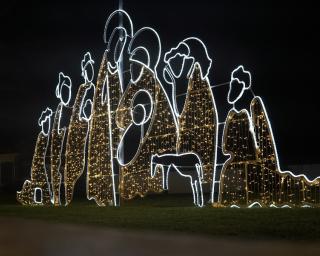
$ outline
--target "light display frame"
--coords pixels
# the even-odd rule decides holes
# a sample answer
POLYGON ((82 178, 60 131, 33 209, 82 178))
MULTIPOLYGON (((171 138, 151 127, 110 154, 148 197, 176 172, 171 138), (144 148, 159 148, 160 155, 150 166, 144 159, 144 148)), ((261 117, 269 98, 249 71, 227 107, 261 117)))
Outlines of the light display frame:
POLYGON ((161 40, 157 31, 150 27, 143 27, 135 31, 131 17, 126 11, 119 9, 111 13, 106 21, 103 34, 106 50, 103 56, 96 85, 92 84, 95 77, 92 55, 87 51, 81 63, 81 75, 85 81, 79 88, 73 106, 70 106, 72 86, 71 78, 60 71, 59 81, 55 92, 59 102, 51 130, 51 122, 52 110, 48 108, 42 112, 38 123, 41 128, 33 158, 42 158, 32 166, 31 174, 44 171, 41 183, 44 187, 39 186, 36 179, 26 180, 21 191, 17 193, 17 200, 26 205, 39 205, 48 204, 48 194, 53 205, 60 206, 60 191, 62 176, 60 172, 62 156, 65 160, 63 177, 64 179, 66 206, 72 201, 75 185, 87 166, 87 199, 94 199, 99 206, 120 206, 120 199, 131 199, 137 196, 143 197, 152 192, 158 193, 169 188, 169 173, 173 170, 182 177, 190 180, 194 205, 202 208, 205 204, 203 184, 210 184, 210 203, 215 206, 225 206, 233 208, 248 207, 246 208, 263 207, 285 208, 298 206, 306 208, 320 205, 320 194, 318 199, 312 195, 313 190, 320 192, 320 175, 311 181, 304 174, 296 175, 289 171, 281 170, 272 128, 263 100, 254 94, 251 87, 252 79, 251 74, 242 64, 232 71, 227 100, 231 107, 224 123, 219 122, 218 111, 209 77, 213 61, 204 42, 196 37, 187 37, 163 54, 161 40), (228 150, 228 139, 233 138, 228 129, 230 125, 234 125, 233 130, 239 135, 243 123, 252 147, 249 151, 244 146, 239 155, 252 156, 252 160, 234 161, 237 153, 228 150), (303 200, 288 198, 278 201, 269 199, 274 191, 262 192, 254 187, 258 182, 264 182, 262 188, 266 187, 281 191, 283 183, 292 190, 302 187, 303 200), (133 126, 140 128, 140 139, 135 154, 126 164, 123 158, 123 144, 133 126), (184 76, 188 83, 183 109, 180 113, 177 106, 176 81, 184 76), (226 171, 230 167, 236 175, 229 179, 237 180, 246 186, 244 191, 233 191, 227 184, 226 171), (219 125, 224 124, 222 139, 222 152, 229 157, 222 165, 217 163, 219 125), (253 95, 249 109, 236 110, 235 104, 250 89, 253 95), (44 165, 48 145, 51 145, 51 187, 48 181, 47 169, 44 165), (60 128, 63 107, 72 109, 69 126, 60 128), (142 36, 150 32, 155 42, 156 51, 152 52, 147 45, 136 43, 139 39, 143 38, 142 42, 150 42, 142 36), (198 43, 205 56, 202 62, 192 54, 191 43, 198 43), (176 161, 186 156, 196 159, 191 167, 193 170, 191 174, 183 170, 190 167, 176 161), (149 103, 134 103, 140 93, 146 93, 149 103), (236 198, 246 198, 245 203, 232 199, 223 199, 228 191, 236 198), (243 86, 235 99, 231 99, 232 87, 243 86), (180 69, 173 68, 171 62, 176 58, 182 58, 180 69), (97 141, 105 148, 101 157, 99 150, 92 145, 97 141), (249 200, 249 195, 252 191, 253 197, 257 194, 263 194, 259 200, 249 200), (125 53, 129 64, 129 70, 123 70, 124 57, 125 53), (216 184, 219 184, 218 203, 214 201, 216 184), (112 22, 121 15, 122 20, 118 25, 112 27, 112 22), (175 158, 174 162, 168 162, 161 164, 159 159, 175 158), (65 86, 69 90, 66 100, 62 94, 62 90, 65 86), (238 172, 242 173, 243 163, 245 167, 245 178, 236 176, 238 172), (134 116, 136 112, 142 112, 142 118, 138 122, 134 116), (217 166, 222 166, 220 180, 217 180, 217 166), (136 57, 136 53, 142 53, 147 60, 143 61, 136 57), (236 75, 240 72, 248 77, 246 82, 236 75), (129 71, 129 83, 125 84, 124 73, 129 71), (93 87, 95 95, 89 99, 87 93, 93 87), (133 64, 140 68, 137 77, 133 71, 133 64), (164 86, 171 86, 171 101, 168 93, 164 86), (272 182, 279 176, 276 187, 272 182), (265 140, 269 141, 267 145, 259 145, 265 140), (96 161, 105 161, 98 167, 96 161), (271 153, 264 154, 267 146, 271 153), (36 199, 39 190, 41 201, 36 199), (262 130, 261 135, 257 135, 258 128, 262 130), (114 51, 110 48, 116 42, 114 51), (100 134, 95 134, 102 127, 100 134), (67 144, 64 148, 65 135, 67 144), (90 108, 89 114, 84 110, 90 108), (38 144, 42 146, 39 153, 38 144), (145 109, 149 104, 150 110, 145 109))

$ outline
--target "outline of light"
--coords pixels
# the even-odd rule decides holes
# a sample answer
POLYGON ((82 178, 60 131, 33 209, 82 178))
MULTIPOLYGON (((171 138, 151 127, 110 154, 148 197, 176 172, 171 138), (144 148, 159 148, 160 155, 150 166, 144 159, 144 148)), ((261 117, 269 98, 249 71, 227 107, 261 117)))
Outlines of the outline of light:
POLYGON ((35 204, 42 204, 43 198, 43 193, 41 188, 39 187, 35 187, 34 190, 34 199, 33 197, 35 204), (40 195, 42 196, 40 196, 41 200, 39 202, 36 198, 36 192, 39 191, 40 191, 40 195))
POLYGON ((245 70, 243 66, 244 65, 239 65, 238 67, 231 72, 231 79, 229 85, 229 89, 228 93, 227 98, 228 103, 233 105, 234 108, 234 104, 243 96, 244 91, 250 89, 251 87, 252 81, 251 74, 250 72, 245 70), (238 96, 237 98, 232 101, 230 101, 230 95, 232 87, 232 83, 234 80, 243 85, 241 92, 238 96), (244 81, 240 81, 238 78, 234 78, 234 73, 235 73, 239 70, 240 70, 244 73, 249 75, 249 86, 246 86, 245 82, 244 81))
MULTIPOLYGON (((265 107, 264 103, 261 97, 260 96, 256 96, 253 98, 256 98, 260 100, 262 107, 265 113, 265 118, 270 128, 269 132, 270 132, 272 142, 273 142, 274 149, 275 153, 276 163, 277 170, 278 170, 280 174, 288 174, 295 178, 304 178, 308 183, 312 183, 316 181, 316 180, 320 178, 320 176, 318 176, 315 178, 311 180, 304 174, 300 174, 296 175, 290 171, 282 171, 279 163, 279 159, 278 155, 277 148, 274 137, 273 132, 273 131, 270 120, 269 119, 268 114, 265 107)), ((251 118, 252 120, 252 115, 251 118)))
POLYGON ((64 106, 68 106, 70 102, 71 98, 72 82, 71 78, 63 73, 64 72, 59 72, 59 79, 58 83, 56 87, 56 97, 61 101, 64 106), (69 94, 67 102, 64 102, 63 98, 62 100, 62 95, 61 93, 62 89, 65 85, 69 90, 69 94), (69 81, 69 84, 66 84, 65 81, 69 81))
MULTIPOLYGON (((136 152, 132 158, 128 163, 124 163, 124 160, 119 156, 121 156, 122 142, 125 137, 126 134, 129 130, 132 125, 140 126, 144 124, 138 124, 132 119, 132 123, 126 128, 118 145, 117 150, 117 154, 116 158, 117 158, 119 164, 123 167, 127 165, 132 164, 132 162, 140 151, 141 143, 142 138, 143 140, 143 135, 141 134, 139 145, 136 152)), ((145 124, 151 118, 153 110, 154 110, 154 102, 151 94, 145 89, 141 89, 135 93, 131 100, 132 104, 139 93, 143 92, 147 93, 151 103, 150 104, 151 107, 150 112, 147 118, 146 117, 146 112, 144 106, 143 107, 145 112, 144 114, 144 118, 142 119, 146 119, 145 124)), ((131 103, 131 111, 130 109, 131 117, 132 117, 132 109, 133 107, 131 103)), ((120 129, 124 130, 123 128, 120 129)), ((139 104, 142 105, 144 104, 139 104)))
POLYGON ((152 115, 152 114, 154 107, 152 103, 153 103, 153 100, 151 95, 147 90, 143 89, 137 91, 132 98, 132 104, 136 98, 141 92, 145 92, 148 96, 150 100, 151 103, 149 103, 150 105, 150 109, 148 117, 146 114, 146 110, 144 106, 148 104, 136 104, 142 106, 144 110, 144 116, 143 118, 144 122, 140 124, 134 122, 133 115, 133 108, 137 107, 135 106, 131 106, 131 116, 134 123, 138 126, 144 124, 149 121, 152 115))
POLYGON ((146 123, 147 121, 145 120, 146 114, 146 110, 143 104, 137 104, 133 109, 132 107, 130 111, 131 117, 131 118, 133 122, 136 126, 140 126, 146 123), (143 117, 142 121, 138 122, 135 121, 134 118, 133 112, 135 112, 136 107, 141 107, 143 110, 143 117))
MULTIPOLYGON (((114 29, 111 34, 109 40, 107 44, 107 48, 106 52, 108 52, 111 50, 109 49, 111 46, 111 41, 110 39, 112 39, 117 31, 123 31, 125 36, 124 37, 119 39, 122 42, 124 40, 123 46, 121 50, 120 51, 119 58, 116 59, 116 52, 113 53, 113 57, 116 65, 114 67, 110 61, 109 59, 108 62, 110 62, 110 67, 111 65, 112 69, 117 69, 119 68, 119 64, 118 66, 122 53, 123 54, 125 43, 126 45, 128 35, 127 32, 124 27, 119 26, 115 28, 114 29)), ((118 45, 119 41, 117 41, 117 45, 116 46, 118 45)))
POLYGON ((81 75, 84 79, 86 84, 87 83, 91 83, 94 77, 94 69, 93 64, 95 63, 91 56, 91 54, 90 52, 86 52, 81 62, 81 75), (92 71, 92 75, 91 79, 88 79, 87 71, 86 69, 88 65, 91 67, 92 71))
MULTIPOLYGON (((63 145, 65 140, 66 134, 66 127, 61 128, 60 125, 62 114, 64 104, 61 102, 61 98, 56 110, 56 115, 60 104, 61 106, 61 108, 60 113, 58 118, 57 129, 57 134, 60 135, 61 135, 63 131, 63 137, 61 141, 61 148, 59 154, 60 154, 59 161, 59 165, 57 169, 60 170, 61 164, 61 157, 63 149, 63 145)), ((59 198, 59 204, 61 204, 60 195, 61 197, 61 184, 62 176, 60 172, 58 170, 58 174, 60 178, 59 188, 58 192, 59 192, 58 200, 59 198)), ((53 178, 52 165, 51 166, 51 185, 53 186, 52 182, 53 178)), ((54 193, 52 192, 51 202, 54 204, 54 193)), ((52 147, 52 137, 51 138, 51 149, 52 147)), ((51 132, 51 136, 52 136, 52 135, 53 129, 51 132)), ((52 156, 53 155, 49 156, 52 157, 52 156)), ((52 189, 53 191, 53 188, 52 189)))
MULTIPOLYGON (((93 87, 94 89, 94 87, 93 83, 89 83, 91 84, 86 84, 89 85, 86 89, 85 91, 79 107, 80 112, 79 110, 78 117, 79 121, 83 120, 84 121, 88 123, 90 119, 87 119, 86 114, 83 113, 83 110, 85 106, 83 105, 86 104, 89 99, 85 100, 86 96, 87 96, 87 92, 93 87)), ((90 99, 91 103, 93 102, 90 99)), ((91 114, 90 117, 91 119, 91 114)))
MULTIPOLYGON (((133 37, 133 24, 130 15, 125 11, 121 9, 116 9, 118 10, 113 11, 108 17, 107 21, 106 21, 104 29, 103 38, 105 43, 109 43, 108 42, 106 39, 106 34, 109 24, 111 20, 115 15, 119 13, 123 14, 127 17, 130 24, 131 31, 130 36, 133 37)), ((126 30, 126 28, 122 26, 118 26, 121 27, 125 30, 126 30)))
POLYGON ((92 114, 92 108, 93 104, 91 99, 87 99, 85 102, 83 107, 81 111, 82 113, 82 119, 88 122, 91 120, 92 114), (85 112, 86 111, 84 111, 88 104, 92 105, 91 106, 91 109, 89 117, 87 115, 85 112))
POLYGON ((38 120, 38 124, 41 128, 41 132, 46 136, 48 136, 50 132, 51 126, 51 117, 53 113, 52 109, 48 107, 43 111, 42 112, 40 118, 38 120), (48 131, 47 134, 44 130, 44 123, 48 120, 49 120, 48 125, 48 131), (45 115, 47 112, 48 110, 49 114, 50 115, 45 115), (45 116, 44 120, 42 120, 43 116, 44 114, 45 116))
POLYGON ((192 189, 193 195, 194 204, 199 207, 203 207, 204 205, 203 194, 202 185, 203 173, 202 166, 202 162, 200 158, 196 153, 192 152, 184 152, 186 153, 176 154, 161 154, 163 155, 154 154, 151 156, 150 167, 151 176, 152 178, 156 175, 156 171, 158 167, 160 167, 162 172, 163 188, 165 190, 169 189, 168 179, 171 166, 175 169, 180 176, 191 179, 190 180, 190 184, 192 189), (172 163, 168 166, 166 175, 166 177, 164 173, 164 165, 162 164, 154 163, 153 164, 153 159, 155 156, 160 158, 164 156, 172 156, 177 157, 185 155, 191 155, 191 154, 195 156, 200 164, 195 164, 194 168, 196 168, 200 184, 199 185, 201 191, 200 192, 200 198, 201 202, 202 203, 198 204, 199 195, 199 191, 197 189, 197 185, 196 187, 197 180, 194 180, 194 184, 192 184, 192 177, 193 176, 184 174, 179 170, 178 166, 172 163), (152 166, 154 164, 156 165, 153 169, 152 166), (195 192, 193 186, 195 186, 196 191, 195 192))
MULTIPOLYGON (((176 101, 176 88, 175 79, 172 77, 178 78, 182 75, 186 59, 193 59, 192 64, 187 74, 187 78, 191 77, 194 72, 195 67, 199 66, 198 67, 200 71, 200 76, 202 80, 206 80, 209 86, 211 92, 212 102, 214 110, 214 116, 218 123, 218 112, 210 83, 208 76, 213 62, 208 53, 207 47, 202 40, 196 37, 189 37, 179 42, 177 46, 170 49, 169 52, 165 53, 164 58, 165 66, 163 70, 163 77, 166 82, 172 87, 171 93, 172 97, 172 107, 177 120, 180 116, 180 113, 178 111, 176 101), (205 52, 208 62, 209 60, 209 65, 206 71, 205 75, 203 75, 202 68, 201 64, 197 60, 195 63, 195 57, 189 56, 191 52, 190 48, 186 42, 191 40, 195 40, 201 44, 205 52), (180 71, 177 76, 171 67, 170 60, 178 56, 183 57, 183 64, 180 71), (182 54, 178 52, 173 57, 167 58, 168 55, 172 53, 172 51, 176 51, 181 45, 185 46, 188 54, 182 54), (166 80, 165 71, 169 75, 172 81, 170 82, 166 80)), ((216 137, 214 145, 213 179, 212 182, 211 194, 210 199, 211 203, 214 203, 214 198, 216 179, 217 150, 218 143, 219 125, 216 125, 215 129, 216 137)), ((177 136, 179 136, 179 126, 178 124, 177 136)))
MULTIPOLYGON (((150 27, 146 26, 147 27, 142 27, 142 28, 135 32, 130 42, 128 47, 129 61, 137 63, 147 67, 154 73, 156 79, 158 78, 157 69, 157 67, 159 63, 160 62, 162 49, 160 36, 159 35, 156 30, 150 27), (153 67, 150 66, 150 54, 147 48, 143 46, 139 46, 131 50, 132 45, 135 39, 144 31, 151 31, 156 37, 158 44, 159 49, 158 50, 158 55, 156 59, 155 63, 153 67), (147 54, 148 64, 146 64, 140 61, 133 58, 134 55, 137 50, 142 50, 147 54)), ((140 80, 141 77, 143 72, 143 68, 141 68, 140 74, 136 80, 132 80, 132 71, 130 67, 131 83, 135 83, 140 80)))
MULTIPOLYGON (((107 48, 106 52, 110 52, 110 38, 112 39, 117 30, 121 30, 125 33, 124 34, 122 38, 120 38, 120 42, 124 39, 126 40, 125 41, 122 48, 120 52, 119 58, 115 61, 115 66, 112 65, 109 60, 107 66, 109 71, 111 71, 110 68, 115 69, 115 72, 118 72, 120 80, 120 84, 121 92, 123 92, 124 88, 123 82, 121 74, 122 73, 120 61, 122 61, 122 56, 125 44, 126 44, 127 37, 132 38, 134 29, 133 28, 133 24, 130 15, 125 11, 121 9, 117 9, 109 15, 105 24, 104 30, 103 37, 104 42, 107 44, 107 48), (108 27, 111 20, 117 14, 122 14, 126 17, 129 22, 130 30, 128 33, 127 30, 123 25, 123 24, 114 28, 113 29, 109 39, 106 38, 107 34, 108 27)), ((115 58, 115 54, 114 52, 114 56, 115 58)), ((113 74, 115 73, 110 72, 113 74)))
MULTIPOLYGON (((170 63, 170 60, 174 58, 178 55, 182 57, 182 56, 191 58, 192 60, 193 58, 193 62, 192 66, 194 67, 197 62, 200 67, 202 65, 197 61, 195 61, 195 58, 191 56, 192 57, 189 56, 191 51, 189 46, 187 43, 187 41, 194 40, 200 43, 202 46, 205 52, 207 59, 209 62, 210 63, 207 69, 205 74, 201 73, 201 79, 203 80, 208 77, 210 70, 212 66, 212 58, 210 58, 206 45, 204 44, 202 40, 196 37, 188 37, 183 40, 175 47, 170 49, 169 52, 165 53, 164 57, 164 61, 170 68, 172 70, 170 63), (187 47, 188 51, 188 55, 179 53, 177 53, 173 56, 167 59, 167 55, 171 54, 171 52, 176 50, 181 46, 179 45, 184 45, 187 47)), ((181 76, 183 69, 178 73, 180 74, 179 76, 175 76, 174 72, 172 72, 175 77, 178 78, 181 76)), ((193 71, 191 67, 187 75, 191 75, 193 71)))
POLYGON ((262 208, 262 205, 258 202, 256 201, 252 203, 247 207, 249 208, 253 208, 255 206, 260 206, 258 207, 262 208))
MULTIPOLYGON (((137 32, 133 33, 133 25, 132 30, 131 40, 128 47, 128 52, 130 56, 129 61, 137 63, 143 66, 137 79, 135 80, 130 79, 130 83, 134 84, 139 81, 142 75, 144 68, 148 69, 154 74, 156 82, 158 83, 164 94, 167 100, 169 108, 170 108, 173 115, 173 118, 176 129, 176 134, 178 138, 179 132, 177 121, 174 110, 171 105, 169 98, 158 77, 156 69, 160 61, 162 49, 161 42, 159 35, 153 28, 149 27, 144 27, 138 30, 137 32), (158 58, 154 66, 154 71, 150 66, 150 56, 149 52, 146 48, 142 46, 138 46, 132 50, 131 49, 133 43, 135 38, 142 32, 148 30, 149 30, 155 34, 159 44, 158 58), (143 50, 147 55, 148 63, 146 64, 133 58, 134 53, 138 50, 143 50)), ((139 146, 135 155, 128 163, 124 164, 119 154, 122 143, 122 138, 118 144, 117 151, 117 155, 116 157, 120 166, 125 166, 131 164, 139 152, 141 145, 141 138, 140 141, 139 146)), ((148 93, 151 100, 151 104, 152 108, 150 112, 150 117, 152 114, 154 102, 149 92, 145 91, 148 93)), ((132 122, 126 129, 122 135, 123 139, 130 128, 134 123, 132 122)), ((130 19, 131 25, 132 23, 130 16, 126 13, 127 17, 130 19)), ((132 79, 132 73, 130 68, 130 74, 132 79)), ((109 64, 108 67, 109 70, 109 64)))
POLYGON ((115 181, 115 174, 113 164, 113 151, 112 144, 113 146, 112 131, 111 113, 110 106, 110 99, 109 84, 109 80, 107 75, 106 78, 107 84, 105 84, 107 92, 107 101, 108 115, 108 119, 109 125, 108 123, 109 135, 109 142, 111 146, 110 147, 110 162, 112 175, 112 180, 113 198, 114 199, 113 204, 114 206, 118 206, 118 204, 116 196, 115 181))

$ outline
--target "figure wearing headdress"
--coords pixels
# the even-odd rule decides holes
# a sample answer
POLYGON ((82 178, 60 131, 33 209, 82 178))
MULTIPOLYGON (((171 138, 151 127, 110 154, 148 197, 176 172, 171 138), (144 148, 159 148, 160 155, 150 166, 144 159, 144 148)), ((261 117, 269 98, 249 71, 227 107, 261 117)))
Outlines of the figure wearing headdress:
POLYGON ((244 70, 243 66, 240 66, 232 72, 230 86, 228 96, 228 102, 233 105, 226 119, 223 137, 223 152, 230 157, 223 166, 221 174, 220 184, 219 203, 225 206, 235 205, 240 206, 251 206, 255 205, 279 207, 288 205, 293 206, 310 205, 319 203, 320 179, 316 179, 312 181, 308 180, 304 175, 295 175, 287 171, 283 172, 280 167, 275 143, 269 119, 263 101, 259 96, 255 96, 252 91, 253 97, 250 103, 250 113, 245 109, 237 111, 235 107, 236 102, 240 99, 245 91, 251 89, 251 76, 249 72, 244 70))
POLYGON ((120 137, 120 129, 116 126, 115 119, 115 112, 118 106, 121 95, 122 94, 119 76, 117 72, 110 72, 109 62, 107 60, 107 53, 104 53, 99 71, 93 100, 92 115, 90 122, 90 126, 88 150, 88 162, 87 185, 87 193, 88 199, 94 199, 99 206, 111 205, 116 206, 117 204, 116 191, 117 191, 115 178, 116 159, 115 161, 116 151, 120 137))
POLYGON ((161 55, 161 43, 158 35, 152 28, 146 27, 137 31, 132 37, 128 36, 130 43, 128 47, 131 79, 120 101, 119 106, 116 112, 116 122, 119 128, 124 130, 118 149, 117 156, 120 165, 120 194, 123 199, 131 199, 137 195, 144 196, 149 192, 159 192, 163 191, 163 181, 160 173, 153 177, 150 175, 151 157, 153 154, 176 153, 177 129, 176 120, 167 95, 160 82, 157 77, 156 69, 161 55), (129 144, 134 150, 134 155, 127 158, 122 156, 124 146, 129 144), (150 35, 154 43, 145 46, 138 43, 147 41, 140 38, 145 38, 150 35), (136 141, 131 141, 131 136, 135 130, 140 138, 136 141), (157 53, 156 57, 150 53, 157 53), (156 48, 151 50, 150 45, 156 48))
POLYGON ((198 155, 202 161, 203 177, 202 182, 211 184, 215 177, 216 151, 218 119, 215 103, 208 76, 212 65, 212 60, 209 56, 205 45, 200 39, 193 37, 185 39, 165 54, 164 60, 166 64, 163 74, 167 83, 171 85, 172 99, 173 108, 178 122, 178 131, 177 154, 193 152, 198 155), (181 67, 177 68, 175 63, 181 63, 181 67))
POLYGON ((91 108, 92 102, 90 99, 86 99, 87 95, 87 91, 94 85, 91 83, 92 79, 89 74, 90 71, 93 77, 93 73, 92 70, 87 70, 86 68, 91 66, 93 62, 90 53, 86 53, 84 60, 81 62, 82 74, 85 81, 81 84, 79 88, 74 102, 71 116, 70 121, 68 128, 68 132, 66 146, 65 160, 64 175, 65 195, 66 205, 70 204, 72 200, 74 191, 74 187, 77 181, 83 173, 85 167, 86 161, 86 148, 87 138, 89 127, 89 122, 91 113, 88 115, 86 111, 87 108, 91 108))
POLYGON ((49 185, 46 167, 46 157, 48 144, 49 144, 52 110, 46 107, 46 110, 42 112, 40 117, 38 123, 41 128, 41 130, 37 138, 32 162, 31 171, 31 179, 24 182, 23 186, 21 191, 17 192, 17 199, 21 204, 26 205, 51 205, 51 198, 50 185, 49 185))
POLYGON ((55 206, 59 206, 61 204, 60 191, 62 179, 62 175, 60 171, 62 156, 64 137, 65 139, 66 127, 61 128, 60 125, 62 114, 64 107, 68 107, 71 97, 71 89, 72 85, 70 77, 66 76, 61 72, 59 74, 59 80, 58 84, 56 88, 56 96, 60 101, 57 107, 54 118, 53 123, 51 134, 51 175, 52 193, 52 197, 53 197, 52 201, 55 206), (67 94, 62 93, 66 90, 67 94))

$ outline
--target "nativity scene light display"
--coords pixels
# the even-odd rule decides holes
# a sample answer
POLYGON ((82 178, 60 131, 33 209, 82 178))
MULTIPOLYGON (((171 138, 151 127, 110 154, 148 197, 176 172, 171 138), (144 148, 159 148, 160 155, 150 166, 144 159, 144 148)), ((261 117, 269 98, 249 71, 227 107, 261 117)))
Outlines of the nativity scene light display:
POLYGON ((54 111, 47 107, 41 114, 38 123, 41 129, 36 142, 32 163, 30 179, 25 181, 21 190, 17 194, 17 200, 24 205, 69 205, 73 199, 75 186, 81 177, 85 176, 87 198, 94 201, 100 206, 117 206, 126 199, 145 196, 149 193, 160 193, 170 188, 170 173, 174 172, 180 175, 181 181, 189 183, 192 193, 193 203, 200 208, 208 203, 215 207, 305 207, 320 206, 320 178, 309 180, 305 175, 295 175, 288 171, 281 171, 271 125, 262 99, 253 93, 250 73, 241 65, 235 68, 230 75, 228 102, 231 107, 225 121, 219 122, 218 117, 219 106, 215 105, 215 97, 209 79, 212 61, 205 45, 200 39, 193 37, 186 38, 166 52, 163 51, 159 35, 153 28, 145 27, 135 31, 130 16, 124 10, 115 10, 108 18, 105 25, 104 36, 106 47, 95 83, 94 62, 89 52, 85 54, 81 64, 81 75, 85 81, 78 87, 76 96, 72 96, 72 82, 70 77, 60 72, 55 94, 59 102, 54 111), (236 104, 246 91, 253 94, 249 109, 237 109, 236 104), (67 109, 71 110, 68 127, 61 127, 62 116, 67 109), (228 159, 220 164, 217 159, 219 149, 228 159), (209 201, 204 198, 204 185, 211 188, 209 201), (120 27, 118 22, 121 17, 122 22, 120 27), (217 145, 221 139, 221 148, 217 145), (90 89, 95 92, 90 96, 90 89))

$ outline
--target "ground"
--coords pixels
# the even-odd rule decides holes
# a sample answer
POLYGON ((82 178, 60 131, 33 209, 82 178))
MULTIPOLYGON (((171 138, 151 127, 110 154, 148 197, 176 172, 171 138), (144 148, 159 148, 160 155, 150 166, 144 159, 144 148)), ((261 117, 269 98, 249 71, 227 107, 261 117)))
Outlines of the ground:
MULTIPOLYGON (((320 208, 306 209, 218 209, 207 206, 201 209, 193 207, 188 196, 157 195, 122 203, 121 207, 98 207, 93 202, 76 200, 68 207, 25 207, 7 199, 0 202, 0 255, 21 255, 20 247, 26 252, 28 246, 46 252, 57 246, 67 255, 89 255, 84 253, 88 247, 94 250, 114 250, 113 255, 136 255, 125 250, 140 251, 139 255, 151 255, 146 252, 153 252, 152 255, 164 255, 163 250, 171 251, 166 255, 181 255, 195 254, 198 249, 214 251, 219 249, 225 256, 233 251, 240 255, 249 251, 279 255, 293 251, 290 255, 320 255, 320 208), (9 252, 11 247, 16 250, 16 254, 1 254, 5 251, 9 252), (71 254, 66 254, 71 250, 73 250, 71 254), (145 247, 140 247, 142 242, 145 247), (74 250, 80 250, 80 254, 74 250), (72 247, 78 245, 77 249, 72 247)), ((32 253, 28 255, 52 255, 47 253, 38 254, 32 253)))

